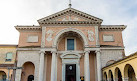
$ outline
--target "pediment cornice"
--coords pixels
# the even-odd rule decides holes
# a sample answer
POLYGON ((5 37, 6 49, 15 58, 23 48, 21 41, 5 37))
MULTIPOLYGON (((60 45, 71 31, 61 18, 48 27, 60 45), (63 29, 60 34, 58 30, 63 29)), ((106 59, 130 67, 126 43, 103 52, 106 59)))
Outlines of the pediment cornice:
POLYGON ((88 21, 93 22, 99 22, 97 23, 101 24, 103 20, 94 16, 90 15, 75 9, 71 8, 67 8, 67 9, 61 11, 49 16, 43 18, 38 20, 38 21, 41 26, 42 23, 51 22, 53 22, 50 20, 52 20, 66 14, 70 13, 75 14, 82 17, 86 18, 88 21))
POLYGON ((40 23, 42 27, 43 26, 58 26, 56 25, 61 26, 68 26, 66 25, 71 26, 79 26, 92 25, 100 25, 102 23, 100 22, 96 22, 98 21, 93 22, 89 21, 51 21, 47 22, 44 22, 40 23))

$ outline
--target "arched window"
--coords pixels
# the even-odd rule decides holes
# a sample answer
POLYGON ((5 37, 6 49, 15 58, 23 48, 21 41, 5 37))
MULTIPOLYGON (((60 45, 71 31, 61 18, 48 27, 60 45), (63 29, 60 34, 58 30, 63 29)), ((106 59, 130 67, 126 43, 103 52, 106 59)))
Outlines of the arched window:
POLYGON ((12 59, 13 53, 10 52, 6 54, 6 61, 12 61, 12 59))
POLYGON ((28 78, 28 80, 26 81, 33 81, 34 80, 34 76, 33 75, 29 75, 28 78))
POLYGON ((0 71, 0 81, 6 81, 6 79, 7 77, 5 72, 4 71, 0 71))

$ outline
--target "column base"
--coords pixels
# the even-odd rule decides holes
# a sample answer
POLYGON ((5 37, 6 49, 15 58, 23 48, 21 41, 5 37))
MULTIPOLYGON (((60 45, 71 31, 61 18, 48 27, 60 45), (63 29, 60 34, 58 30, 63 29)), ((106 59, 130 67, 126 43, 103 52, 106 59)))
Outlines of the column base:
POLYGON ((123 81, 128 81, 129 78, 123 78, 123 81))

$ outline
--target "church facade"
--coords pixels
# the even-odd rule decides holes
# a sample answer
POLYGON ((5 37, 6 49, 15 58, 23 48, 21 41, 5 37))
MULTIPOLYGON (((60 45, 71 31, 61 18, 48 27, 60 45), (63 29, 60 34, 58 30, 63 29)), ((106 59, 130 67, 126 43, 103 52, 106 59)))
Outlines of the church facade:
POLYGON ((15 28, 19 31, 20 35, 19 40, 17 51, 17 67, 23 67, 23 69, 17 69, 16 72, 16 76, 15 81, 99 81, 103 80, 102 75, 102 71, 101 69, 105 66, 113 62, 123 58, 125 56, 124 52, 124 48, 122 36, 122 31, 127 27, 124 25, 102 25, 103 20, 99 18, 93 16, 72 8, 68 8, 66 9, 51 15, 38 20, 39 26, 34 26, 36 25, 30 26, 15 26, 15 28))

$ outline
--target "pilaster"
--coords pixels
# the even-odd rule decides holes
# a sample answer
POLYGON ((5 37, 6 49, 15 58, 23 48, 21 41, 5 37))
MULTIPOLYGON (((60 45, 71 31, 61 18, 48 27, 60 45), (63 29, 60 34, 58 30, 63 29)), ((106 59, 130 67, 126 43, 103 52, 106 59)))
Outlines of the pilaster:
POLYGON ((96 42, 96 46, 99 47, 100 46, 99 39, 99 30, 98 26, 95 26, 95 32, 96 42))
POLYGON ((46 27, 42 27, 42 32, 41 43, 41 47, 44 48, 45 46, 45 39, 46 31, 46 27))

